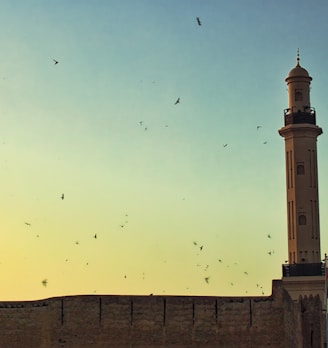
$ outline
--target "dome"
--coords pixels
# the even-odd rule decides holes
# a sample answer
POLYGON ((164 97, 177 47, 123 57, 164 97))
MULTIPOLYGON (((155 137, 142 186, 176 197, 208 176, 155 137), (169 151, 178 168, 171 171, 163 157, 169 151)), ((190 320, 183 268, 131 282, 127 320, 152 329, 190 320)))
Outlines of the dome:
POLYGON ((285 81, 288 82, 288 80, 295 78, 305 78, 309 81, 313 80, 312 79, 309 75, 308 71, 302 67, 300 65, 299 49, 297 53, 296 65, 289 73, 285 81))
POLYGON ((310 78, 309 74, 306 69, 305 69, 299 65, 296 65, 289 73, 287 77, 287 78, 300 77, 306 77, 311 79, 311 76, 310 78))

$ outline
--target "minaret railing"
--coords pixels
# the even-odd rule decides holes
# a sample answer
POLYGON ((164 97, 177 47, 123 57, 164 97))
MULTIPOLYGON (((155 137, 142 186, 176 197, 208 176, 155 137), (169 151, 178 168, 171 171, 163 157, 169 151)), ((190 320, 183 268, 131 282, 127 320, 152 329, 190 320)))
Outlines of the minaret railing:
POLYGON ((283 277, 308 276, 320 276, 325 275, 325 267, 324 263, 310 263, 298 264, 294 263, 296 264, 284 264, 282 265, 282 269, 283 277))
POLYGON ((285 109, 284 110, 284 116, 285 126, 292 124, 311 124, 316 125, 316 113, 314 108, 312 107, 304 107, 304 110, 299 110, 295 111, 290 109, 291 108, 285 109))

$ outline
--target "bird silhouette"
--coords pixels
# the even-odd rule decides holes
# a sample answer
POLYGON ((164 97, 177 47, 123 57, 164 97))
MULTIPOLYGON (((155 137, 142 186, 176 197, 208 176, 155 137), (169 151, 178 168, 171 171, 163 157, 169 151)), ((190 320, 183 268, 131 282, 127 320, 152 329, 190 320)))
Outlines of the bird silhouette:
POLYGON ((209 283, 209 277, 205 277, 204 279, 207 284, 209 283))
POLYGON ((174 105, 178 105, 176 104, 180 103, 180 96, 176 101, 174 105))
POLYGON ((270 240, 271 236, 269 233, 267 236, 270 240))
POLYGON ((30 226, 32 225, 28 222, 25 222, 25 225, 30 226))
POLYGON ((197 22, 200 27, 202 25, 199 17, 196 17, 197 22))
POLYGON ((61 198, 63 201, 64 199, 64 193, 62 193, 61 198))
POLYGON ((228 146, 228 144, 223 144, 223 146, 224 148, 228 146))
POLYGON ((263 127, 260 125, 258 125, 257 127, 257 131, 258 130, 263 127))
POLYGON ((54 63, 54 65, 58 64, 59 62, 57 60, 53 59, 54 63))
POLYGON ((97 234, 96 235, 95 233, 94 238, 97 239, 97 234))
POLYGON ((44 287, 46 287, 48 283, 48 280, 47 279, 43 279, 45 280, 41 280, 43 281, 41 282, 44 287))
POLYGON ((263 144, 267 144, 267 141, 264 141, 263 144))

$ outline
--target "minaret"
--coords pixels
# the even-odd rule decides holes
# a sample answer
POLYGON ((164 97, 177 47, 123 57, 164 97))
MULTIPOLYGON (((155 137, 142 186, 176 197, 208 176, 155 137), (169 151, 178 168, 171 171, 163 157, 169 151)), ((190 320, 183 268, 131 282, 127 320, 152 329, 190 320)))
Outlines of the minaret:
MULTIPOLYGON (((311 277, 322 276, 320 241, 319 211, 318 194, 317 147, 317 137, 322 133, 322 129, 316 125, 316 113, 310 102, 310 84, 312 79, 305 68, 300 66, 300 60, 298 51, 296 65, 289 73, 285 80, 288 87, 288 108, 284 110, 284 126, 278 132, 285 140, 286 178, 288 241, 288 262, 283 267, 283 277, 311 277)), ((295 278, 294 281, 300 282, 302 278, 295 278)), ((306 278, 306 282, 312 281, 310 278, 306 278)))

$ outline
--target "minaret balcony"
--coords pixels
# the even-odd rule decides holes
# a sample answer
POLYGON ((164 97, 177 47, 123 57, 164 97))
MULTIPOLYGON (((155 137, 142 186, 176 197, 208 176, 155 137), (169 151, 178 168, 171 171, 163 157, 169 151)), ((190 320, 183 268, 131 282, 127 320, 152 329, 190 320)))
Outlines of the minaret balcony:
POLYGON ((285 126, 292 124, 303 124, 301 123, 316 125, 316 113, 314 108, 306 107, 305 106, 304 111, 299 110, 296 112, 292 112, 289 108, 284 110, 284 118, 285 126))
POLYGON ((325 268, 324 263, 305 263, 301 264, 295 263, 293 264, 284 264, 282 265, 282 269, 283 277, 308 276, 320 276, 325 275, 325 268))

